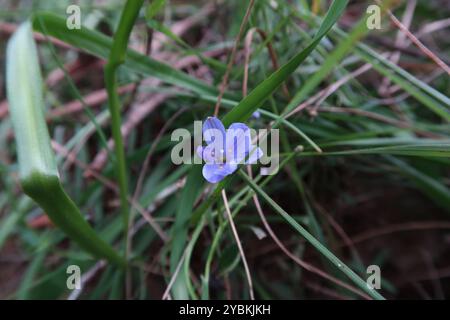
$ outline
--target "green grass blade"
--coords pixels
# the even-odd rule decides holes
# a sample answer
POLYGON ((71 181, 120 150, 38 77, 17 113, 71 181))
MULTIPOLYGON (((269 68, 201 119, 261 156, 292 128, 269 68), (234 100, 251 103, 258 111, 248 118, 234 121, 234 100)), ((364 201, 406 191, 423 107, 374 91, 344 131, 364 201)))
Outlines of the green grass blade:
POLYGON ((20 220, 23 216, 23 208, 27 206, 30 201, 28 197, 21 197, 18 202, 15 206, 14 210, 10 212, 10 214, 4 217, 0 221, 0 251, 5 243, 8 238, 14 231, 16 225, 20 220))
POLYGON ((450 143, 438 143, 402 145, 380 147, 374 148, 362 148, 350 150, 340 151, 333 151, 322 153, 323 154, 318 153, 306 152, 301 155, 303 156, 342 156, 349 155, 372 154, 383 154, 398 155, 419 157, 432 158, 450 158, 450 143))
POLYGON ((30 289, 32 288, 32 284, 34 279, 41 268, 45 260, 47 253, 47 248, 45 248, 36 253, 35 253, 31 263, 22 279, 21 284, 17 292, 17 298, 20 300, 25 300, 29 298, 30 289))

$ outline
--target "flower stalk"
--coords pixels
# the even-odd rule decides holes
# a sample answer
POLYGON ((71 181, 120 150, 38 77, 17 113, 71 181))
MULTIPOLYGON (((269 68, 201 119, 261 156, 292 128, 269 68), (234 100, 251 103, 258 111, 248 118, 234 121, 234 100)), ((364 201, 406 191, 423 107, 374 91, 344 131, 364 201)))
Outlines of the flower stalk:
MULTIPOLYGON (((116 161, 115 162, 116 173, 119 186, 119 192, 121 211, 123 216, 124 238, 128 240, 129 212, 129 208, 127 199, 128 195, 128 181, 124 145, 121 132, 121 127, 120 102, 117 89, 117 70, 119 66, 125 62, 125 59, 129 37, 134 24, 139 14, 140 9, 144 0, 128 0, 122 12, 118 28, 114 35, 112 47, 104 71, 105 84, 108 96, 108 103, 111 116, 112 136, 113 134, 116 161)), ((125 260, 127 257, 127 245, 125 245, 125 260)))

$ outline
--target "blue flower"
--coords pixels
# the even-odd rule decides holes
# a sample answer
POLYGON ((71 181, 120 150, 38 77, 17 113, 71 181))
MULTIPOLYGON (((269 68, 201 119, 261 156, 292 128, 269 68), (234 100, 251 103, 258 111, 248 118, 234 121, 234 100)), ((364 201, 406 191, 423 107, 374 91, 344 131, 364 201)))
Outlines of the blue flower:
POLYGON ((220 181, 237 170, 239 164, 254 164, 263 154, 261 149, 252 144, 250 130, 244 123, 234 123, 226 130, 221 121, 215 117, 208 117, 203 125, 203 137, 206 142, 207 146, 198 146, 197 153, 205 162, 202 172, 205 179, 211 183, 216 183, 220 181))

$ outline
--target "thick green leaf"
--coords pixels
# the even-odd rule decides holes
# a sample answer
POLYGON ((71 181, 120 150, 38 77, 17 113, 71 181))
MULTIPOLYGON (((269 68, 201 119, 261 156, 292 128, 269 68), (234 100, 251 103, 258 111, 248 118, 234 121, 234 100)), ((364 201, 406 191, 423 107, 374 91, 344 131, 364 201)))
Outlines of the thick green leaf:
POLYGON ((7 92, 11 115, 18 148, 20 179, 24 192, 40 205, 54 223, 62 229, 69 237, 80 245, 83 249, 97 257, 105 258, 122 266, 124 262, 110 246, 99 237, 82 216, 78 208, 64 191, 60 181, 53 152, 51 148, 50 139, 44 116, 44 104, 42 88, 42 80, 39 67, 37 51, 33 37, 30 23, 26 23, 21 26, 10 40, 7 49, 7 92))

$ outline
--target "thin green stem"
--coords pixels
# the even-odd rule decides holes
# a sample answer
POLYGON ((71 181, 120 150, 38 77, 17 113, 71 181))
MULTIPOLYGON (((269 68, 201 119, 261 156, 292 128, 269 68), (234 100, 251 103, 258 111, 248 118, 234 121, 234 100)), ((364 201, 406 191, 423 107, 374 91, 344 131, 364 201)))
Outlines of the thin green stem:
MULTIPOLYGON (((122 13, 118 28, 114 36, 109 58, 104 70, 105 84, 108 96, 109 108, 111 115, 111 119, 112 133, 115 144, 115 150, 116 160, 115 164, 117 179, 118 179, 121 210, 123 215, 124 233, 125 239, 128 239, 129 211, 127 200, 128 192, 128 186, 126 164, 124 146, 121 131, 121 127, 120 102, 117 90, 117 70, 120 65, 124 63, 125 59, 128 41, 130 34, 144 0, 128 0, 126 3, 122 13)), ((126 260, 128 255, 127 246, 125 243, 124 253, 126 260)))

